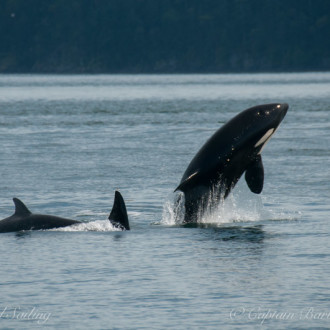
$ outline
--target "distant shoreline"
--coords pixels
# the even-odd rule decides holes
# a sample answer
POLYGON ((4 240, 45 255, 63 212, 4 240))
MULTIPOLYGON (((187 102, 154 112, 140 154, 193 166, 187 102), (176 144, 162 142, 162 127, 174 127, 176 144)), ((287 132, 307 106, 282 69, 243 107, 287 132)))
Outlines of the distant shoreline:
POLYGON ((45 0, 23 1, 2 0, 0 7, 0 73, 56 74, 181 74, 291 72, 330 71, 330 45, 329 41, 330 23, 330 0, 309 1, 259 0, 242 1, 238 0, 179 1, 175 0, 157 1, 144 0, 82 1, 45 0))

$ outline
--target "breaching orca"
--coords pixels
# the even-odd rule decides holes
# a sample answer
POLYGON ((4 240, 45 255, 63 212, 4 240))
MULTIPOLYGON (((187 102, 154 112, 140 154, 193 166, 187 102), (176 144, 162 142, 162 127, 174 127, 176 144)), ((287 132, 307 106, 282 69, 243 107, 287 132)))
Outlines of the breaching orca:
POLYGON ((184 222, 197 222, 199 217, 207 210, 217 206, 220 200, 226 198, 245 171, 245 179, 251 191, 257 194, 261 193, 263 188, 264 176, 264 171, 262 162, 261 153, 265 145, 274 133, 285 116, 289 107, 286 103, 282 104, 275 103, 256 106, 241 112, 217 130, 211 138, 205 143, 192 160, 184 173, 180 183, 175 191, 181 190, 184 194, 185 202, 185 213, 184 222))
MULTIPOLYGON (((15 206, 15 213, 11 216, 0 221, 0 233, 21 231, 26 230, 43 230, 62 227, 66 227, 74 224, 81 223, 80 221, 68 219, 50 215, 35 214, 30 211, 21 200, 17 198, 13 198, 15 206)), ((120 193, 116 190, 113 207, 108 219, 114 227, 124 230, 130 230, 128 219, 125 203, 120 193)))

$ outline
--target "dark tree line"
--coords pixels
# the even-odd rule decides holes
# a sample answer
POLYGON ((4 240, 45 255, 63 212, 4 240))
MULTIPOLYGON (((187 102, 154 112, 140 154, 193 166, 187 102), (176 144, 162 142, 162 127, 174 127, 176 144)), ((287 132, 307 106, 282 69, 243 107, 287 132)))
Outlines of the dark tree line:
POLYGON ((324 0, 0 0, 0 72, 130 72, 223 72, 278 71, 330 70, 330 0, 324 0))

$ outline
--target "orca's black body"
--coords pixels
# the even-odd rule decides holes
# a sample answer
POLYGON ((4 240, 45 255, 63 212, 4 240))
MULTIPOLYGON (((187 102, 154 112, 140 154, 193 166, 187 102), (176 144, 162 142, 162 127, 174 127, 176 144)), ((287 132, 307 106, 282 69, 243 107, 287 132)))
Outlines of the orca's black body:
MULTIPOLYGON (((71 225, 81 223, 80 221, 68 219, 50 215, 34 214, 27 208, 23 202, 16 198, 13 199, 15 206, 15 213, 11 216, 0 221, 0 233, 21 231, 26 230, 43 230, 71 226, 71 225)), ((112 225, 123 230, 129 230, 129 226, 125 203, 120 193, 116 190, 115 194, 115 198, 112 211, 109 219, 112 225), (114 208, 117 212, 113 213, 114 208)))
POLYGON ((216 131, 212 137, 205 143, 192 160, 185 172, 181 180, 180 184, 175 191, 179 190, 184 193, 185 203, 185 215, 184 222, 197 222, 200 215, 204 213, 206 209, 216 206, 222 198, 226 198, 232 189, 236 184, 244 172, 246 181, 251 191, 258 194, 263 190, 264 173, 261 155, 262 149, 276 130, 288 111, 288 104, 266 104, 250 108, 240 113, 233 118, 216 131))

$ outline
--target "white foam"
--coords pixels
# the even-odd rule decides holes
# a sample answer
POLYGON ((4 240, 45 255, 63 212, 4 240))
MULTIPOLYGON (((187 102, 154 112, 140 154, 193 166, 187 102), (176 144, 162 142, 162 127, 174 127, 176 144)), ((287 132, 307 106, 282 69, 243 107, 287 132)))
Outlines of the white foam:
POLYGON ((106 232, 107 231, 121 231, 121 229, 113 227, 110 222, 109 220, 95 220, 97 221, 85 222, 84 222, 65 227, 50 229, 53 231, 77 232, 90 231, 106 232))

